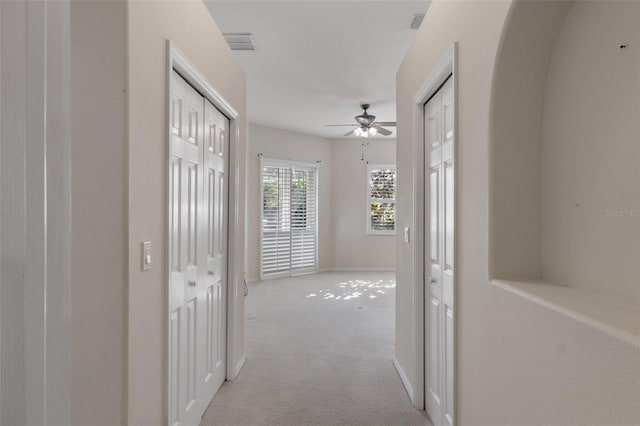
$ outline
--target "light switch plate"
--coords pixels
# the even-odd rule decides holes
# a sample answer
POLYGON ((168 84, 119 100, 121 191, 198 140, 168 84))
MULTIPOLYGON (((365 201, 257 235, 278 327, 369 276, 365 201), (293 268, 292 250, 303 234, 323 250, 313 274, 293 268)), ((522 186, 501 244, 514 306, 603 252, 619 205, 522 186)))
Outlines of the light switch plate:
POLYGON ((404 241, 405 243, 409 243, 410 241, 410 228, 408 227, 404 227, 404 241))
POLYGON ((151 269, 151 241, 147 241, 142 243, 142 269, 143 271, 147 271, 151 269))

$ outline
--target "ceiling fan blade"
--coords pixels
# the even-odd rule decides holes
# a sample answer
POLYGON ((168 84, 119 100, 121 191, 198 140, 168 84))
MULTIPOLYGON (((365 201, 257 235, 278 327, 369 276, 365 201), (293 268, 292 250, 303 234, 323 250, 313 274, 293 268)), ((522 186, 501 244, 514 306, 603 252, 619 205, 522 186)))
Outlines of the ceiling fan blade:
POLYGON ((372 125, 376 127, 383 126, 390 127, 394 127, 396 126, 396 122, 376 122, 372 125))
POLYGON ((378 133, 384 136, 388 136, 392 134, 392 132, 384 128, 380 127, 376 127, 378 133))
POLYGON ((352 127, 356 127, 359 125, 355 124, 345 124, 339 125, 335 124, 333 125, 324 125, 324 127, 343 127, 347 126, 352 127))
POLYGON ((347 137, 345 136, 351 136, 353 133, 354 135, 355 129, 352 129, 352 130, 343 135, 343 136, 347 137))

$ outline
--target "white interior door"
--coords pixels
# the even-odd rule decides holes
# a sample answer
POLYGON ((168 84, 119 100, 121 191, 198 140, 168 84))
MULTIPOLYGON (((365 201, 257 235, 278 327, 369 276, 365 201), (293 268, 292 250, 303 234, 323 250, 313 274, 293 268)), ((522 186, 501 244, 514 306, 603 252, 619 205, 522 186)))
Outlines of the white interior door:
POLYGON ((425 105, 424 126, 426 163, 429 167, 425 177, 425 189, 429 190, 425 198, 426 226, 425 275, 427 279, 425 295, 425 333, 426 350, 425 355, 425 393, 427 410, 435 426, 452 425, 454 421, 454 267, 454 220, 455 216, 454 153, 454 100, 452 79, 449 79, 442 87, 425 105))
POLYGON ((226 291, 227 273, 226 269, 227 235, 227 213, 228 197, 226 169, 229 135, 229 120, 205 98, 205 147, 203 151, 205 172, 204 193, 205 214, 201 215, 202 219, 202 229, 206 230, 206 240, 201 241, 204 245, 202 252, 204 255, 202 261, 206 271, 203 280, 203 287, 206 303, 203 312, 204 329, 205 333, 202 367, 199 377, 204 385, 204 399, 206 403, 203 410, 224 381, 226 376, 226 291))
POLYGON ((169 262, 170 266, 169 313, 169 424, 198 425, 204 411, 225 378, 226 306, 226 214, 227 184, 224 176, 228 137, 229 121, 179 75, 173 71, 171 89, 171 145, 169 211, 169 262))

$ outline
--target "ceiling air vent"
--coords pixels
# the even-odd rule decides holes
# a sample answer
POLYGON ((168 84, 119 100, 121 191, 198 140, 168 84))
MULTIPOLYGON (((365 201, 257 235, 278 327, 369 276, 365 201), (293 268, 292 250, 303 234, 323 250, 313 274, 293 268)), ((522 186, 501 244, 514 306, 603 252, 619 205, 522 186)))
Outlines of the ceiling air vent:
POLYGON ((425 16, 425 14, 414 14, 413 19, 410 26, 411 29, 416 30, 419 28, 425 16))
POLYGON ((223 33, 224 36, 228 44, 232 50, 255 50, 255 42, 253 37, 251 33, 223 33))

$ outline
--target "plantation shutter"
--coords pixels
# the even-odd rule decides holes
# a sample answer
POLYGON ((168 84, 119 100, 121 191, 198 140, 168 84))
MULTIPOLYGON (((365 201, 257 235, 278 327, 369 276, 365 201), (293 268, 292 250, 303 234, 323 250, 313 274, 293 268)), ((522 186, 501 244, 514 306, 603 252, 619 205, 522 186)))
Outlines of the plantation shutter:
POLYGON ((291 174, 292 178, 291 191, 291 265, 292 273, 303 273, 315 271, 316 267, 316 189, 315 170, 308 170, 292 169, 291 174))
POLYGON ((262 209, 261 240, 261 278, 268 278, 313 272, 317 271, 317 166, 273 160, 263 160, 261 170, 262 209))
POLYGON ((263 205, 262 234, 262 274, 274 274, 287 271, 290 267, 290 231, 289 227, 290 219, 289 203, 290 189, 290 169, 268 166, 264 166, 262 175, 263 205))

